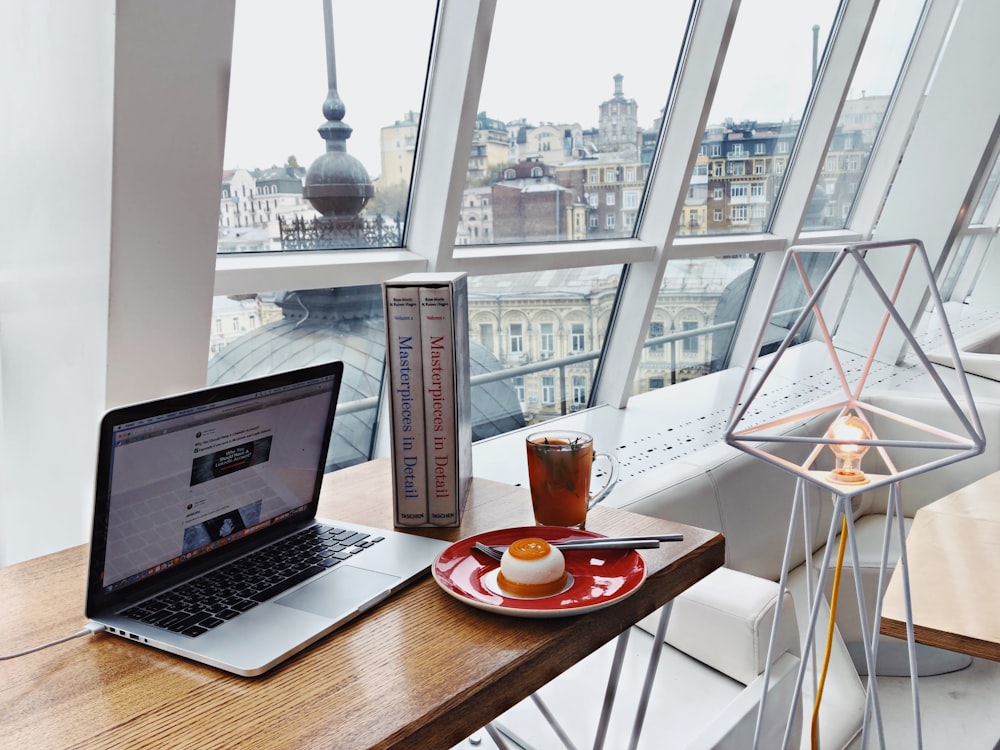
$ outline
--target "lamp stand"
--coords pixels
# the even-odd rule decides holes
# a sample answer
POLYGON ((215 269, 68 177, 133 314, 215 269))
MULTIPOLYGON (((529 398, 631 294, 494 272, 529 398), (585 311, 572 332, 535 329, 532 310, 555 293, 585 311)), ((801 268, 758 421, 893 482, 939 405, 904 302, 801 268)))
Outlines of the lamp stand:
MULTIPOLYGON (((892 529, 894 520, 899 544, 907 628, 907 640, 917 747, 922 748, 915 646, 905 547, 905 534, 898 481, 889 485, 889 503, 880 563, 878 591, 873 621, 869 624, 861 577, 860 560, 857 547, 851 504, 852 494, 833 494, 834 508, 818 576, 811 562, 812 541, 809 526, 807 479, 798 477, 786 540, 779 590, 785 591, 787 583, 787 574, 796 526, 801 515, 808 568, 806 591, 810 606, 808 626, 803 641, 804 652, 797 673, 794 693, 800 696, 807 666, 811 661, 814 695, 817 690, 817 654, 815 634, 821 604, 825 598, 825 587, 833 545, 842 526, 846 526, 846 541, 851 556, 868 678, 861 748, 866 746, 872 713, 881 748, 886 746, 876 675, 876 666, 879 628, 892 529)), ((768 686, 781 612, 779 608, 776 612, 769 643, 763 683, 768 686)), ((757 750, 768 692, 764 690, 759 704, 753 747, 757 750)), ((788 749, 798 701, 793 701, 789 711, 782 747, 788 749)), ((836 612, 831 610, 831 620, 836 612)))

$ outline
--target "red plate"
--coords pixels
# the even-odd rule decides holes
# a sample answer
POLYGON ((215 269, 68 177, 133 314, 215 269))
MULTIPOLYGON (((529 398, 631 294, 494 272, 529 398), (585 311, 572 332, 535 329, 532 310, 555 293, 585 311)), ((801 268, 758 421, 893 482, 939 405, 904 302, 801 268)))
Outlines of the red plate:
POLYGON ((562 527, 532 526, 506 529, 487 532, 458 541, 440 553, 432 565, 433 577, 444 591, 470 606, 501 614, 525 617, 559 617, 577 615, 603 608, 623 599, 636 591, 645 579, 646 571, 643 559, 635 550, 563 550, 567 570, 572 580, 567 590, 548 597, 525 599, 501 594, 491 580, 500 564, 471 549, 476 541, 489 545, 507 545, 520 538, 539 537, 551 542, 582 538, 600 538, 602 534, 562 527))

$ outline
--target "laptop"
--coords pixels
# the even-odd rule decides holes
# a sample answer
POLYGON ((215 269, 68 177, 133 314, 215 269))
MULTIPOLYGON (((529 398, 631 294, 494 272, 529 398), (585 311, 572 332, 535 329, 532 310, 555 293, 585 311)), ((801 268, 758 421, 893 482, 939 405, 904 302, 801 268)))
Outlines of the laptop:
POLYGON ((96 488, 85 614, 112 634, 244 676, 260 675, 364 612, 425 572, 447 543, 410 534, 316 518, 317 509, 344 363, 335 362, 112 409, 103 416, 100 429, 96 488))

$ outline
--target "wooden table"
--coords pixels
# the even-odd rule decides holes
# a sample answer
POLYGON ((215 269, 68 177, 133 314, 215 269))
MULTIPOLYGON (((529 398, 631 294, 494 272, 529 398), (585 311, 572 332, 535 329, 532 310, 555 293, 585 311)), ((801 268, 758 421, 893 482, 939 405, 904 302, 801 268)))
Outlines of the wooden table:
MULTIPOLYGON (((605 534, 684 533, 685 541, 642 551, 650 577, 636 593, 613 606, 581 616, 553 619, 524 619, 494 614, 470 607, 445 594, 428 575, 332 635, 259 678, 241 678, 105 634, 74 640, 0 665, 0 734, 6 747, 43 748, 313 748, 449 748, 720 566, 724 560, 724 538, 717 533, 599 506, 589 515, 588 528, 605 534)), ((72 633, 84 626, 83 609, 86 548, 81 546, 0 569, 4 605, 0 612, 1 653, 10 653, 72 633)), ((325 517, 391 528, 390 472, 386 459, 336 472, 325 479, 320 510, 325 517)), ((531 524, 530 500, 525 488, 476 479, 461 529, 428 530, 427 535, 453 540, 491 529, 531 524)))
MULTIPOLYGON (((1000 598, 997 591, 996 574, 1000 567, 1000 475, 998 471, 921 509, 916 513, 906 541, 915 641, 922 643, 1000 662, 1000 598)), ((901 569, 896 566, 884 599, 880 631, 885 634, 905 640, 906 632, 901 569)))

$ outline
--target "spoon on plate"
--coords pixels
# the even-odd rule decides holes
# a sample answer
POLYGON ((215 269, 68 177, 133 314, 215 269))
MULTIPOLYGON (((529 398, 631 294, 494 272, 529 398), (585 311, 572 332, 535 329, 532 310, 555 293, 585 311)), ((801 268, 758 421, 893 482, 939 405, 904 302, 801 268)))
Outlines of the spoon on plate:
MULTIPOLYGON (((561 550, 586 549, 642 549, 657 548, 662 541, 681 541, 684 537, 680 534, 643 537, 624 537, 618 538, 600 537, 584 538, 551 543, 555 547, 561 550)), ((507 545, 497 546, 487 545, 477 540, 474 544, 474 549, 499 562, 507 545)))

